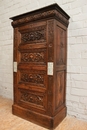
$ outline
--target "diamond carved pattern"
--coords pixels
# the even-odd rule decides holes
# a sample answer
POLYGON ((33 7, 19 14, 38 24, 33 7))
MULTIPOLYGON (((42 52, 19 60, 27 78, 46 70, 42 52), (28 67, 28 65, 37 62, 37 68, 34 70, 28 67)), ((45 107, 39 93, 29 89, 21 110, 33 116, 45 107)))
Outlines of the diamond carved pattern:
POLYGON ((43 62, 44 60, 44 52, 40 52, 36 53, 22 53, 21 56, 21 61, 24 62, 43 62))
POLYGON ((22 73, 21 76, 21 81, 24 82, 35 83, 40 84, 44 84, 44 76, 41 74, 32 74, 26 73, 22 73))

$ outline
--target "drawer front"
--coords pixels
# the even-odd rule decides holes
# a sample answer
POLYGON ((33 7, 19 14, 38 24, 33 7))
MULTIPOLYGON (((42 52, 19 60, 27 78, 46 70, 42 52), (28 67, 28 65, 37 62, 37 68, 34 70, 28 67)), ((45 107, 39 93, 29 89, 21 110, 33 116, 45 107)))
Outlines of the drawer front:
POLYGON ((28 24, 18 27, 17 34, 17 38, 15 35, 15 44, 17 44, 16 48, 17 50, 16 56, 17 58, 17 71, 16 78, 14 77, 16 82, 15 86, 16 96, 15 96, 17 104, 18 104, 23 107, 28 109, 38 111, 36 112, 46 113, 47 109, 47 71, 47 37, 46 39, 47 31, 47 23, 45 22, 39 22, 41 23, 28 24))
POLYGON ((46 113, 47 106, 46 102, 47 98, 46 100, 46 95, 45 91, 43 92, 34 91, 30 90, 29 91, 25 89, 20 89, 18 90, 19 96, 18 95, 19 99, 18 104, 20 106, 28 109, 31 110, 43 113, 46 113))

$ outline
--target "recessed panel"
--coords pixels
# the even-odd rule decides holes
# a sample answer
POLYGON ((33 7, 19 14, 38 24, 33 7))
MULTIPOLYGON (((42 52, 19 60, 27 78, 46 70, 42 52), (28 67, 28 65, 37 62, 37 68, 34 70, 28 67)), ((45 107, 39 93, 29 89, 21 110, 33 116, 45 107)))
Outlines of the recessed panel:
POLYGON ((21 73, 21 82, 34 83, 39 84, 43 84, 44 82, 44 75, 43 74, 39 74, 27 73, 21 73))
POLYGON ((46 49, 34 49, 34 51, 32 50, 21 52, 20 51, 21 57, 21 62, 25 63, 29 62, 27 63, 36 63, 40 64, 41 63, 46 64, 47 59, 46 55, 47 57, 47 54, 46 49))
POLYGON ((30 93, 26 91, 20 91, 21 96, 20 99, 22 101, 29 103, 38 105, 43 106, 43 102, 44 98, 43 100, 44 96, 39 94, 33 93, 32 92, 30 93))
POLYGON ((28 91, 24 89, 19 89, 18 92, 19 90, 18 101, 19 99, 18 103, 19 105, 25 108, 27 108, 27 107, 31 110, 37 111, 40 110, 41 112, 46 111, 47 103, 46 99, 47 101, 47 97, 45 93, 46 92, 41 92, 31 91, 33 90, 29 91, 28 91))
POLYGON ((60 72, 56 72, 56 79, 57 77, 56 81, 55 94, 55 107, 56 109, 60 107, 64 102, 64 98, 65 94, 64 95, 65 89, 64 91, 65 87, 64 89, 65 84, 64 80, 65 81, 64 77, 65 79, 64 74, 66 72, 62 71, 58 71, 60 72))
POLYGON ((47 84, 46 86, 47 82, 46 84, 47 80, 47 76, 45 71, 39 71, 33 70, 35 71, 31 70, 25 71, 20 70, 19 73, 19 87, 22 88, 23 88, 23 84, 24 86, 24 87, 28 89, 29 88, 33 88, 34 89, 38 87, 41 88, 39 87, 43 88, 46 88, 47 84))
POLYGON ((57 49, 56 54, 56 64, 59 65, 65 65, 66 63, 66 30, 65 30, 62 28, 58 26, 55 27, 57 27, 56 30, 57 28, 56 36, 57 40, 56 47, 57 48, 56 51, 57 49))
POLYGON ((45 42, 46 40, 46 25, 42 25, 44 26, 39 26, 30 28, 25 30, 22 30, 20 31, 21 35, 21 43, 28 44, 32 44, 41 42, 45 42))

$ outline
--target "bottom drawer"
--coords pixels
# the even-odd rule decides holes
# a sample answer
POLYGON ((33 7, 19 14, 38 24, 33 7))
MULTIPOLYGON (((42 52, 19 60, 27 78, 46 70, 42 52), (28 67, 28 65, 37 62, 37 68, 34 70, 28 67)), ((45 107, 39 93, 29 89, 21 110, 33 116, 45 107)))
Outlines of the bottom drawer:
POLYGON ((19 91, 18 98, 18 105, 23 106, 21 107, 27 108, 31 110, 38 111, 40 110, 46 112, 47 106, 47 97, 46 92, 42 92, 44 93, 40 92, 33 91, 22 89, 17 90, 19 91))

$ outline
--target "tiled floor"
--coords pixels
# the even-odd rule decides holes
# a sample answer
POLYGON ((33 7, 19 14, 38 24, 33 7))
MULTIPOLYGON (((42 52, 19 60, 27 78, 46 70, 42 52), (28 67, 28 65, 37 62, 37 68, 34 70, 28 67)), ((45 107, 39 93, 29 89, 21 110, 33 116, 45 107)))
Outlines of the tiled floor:
MULTIPOLYGON (((0 130, 48 130, 46 129, 41 127, 30 122, 25 120, 13 115, 12 114, 11 109, 12 109, 11 105, 12 107, 12 100, 7 99, 3 98, 0 96, 0 130)), ((55 130, 87 130, 87 122, 85 122, 75 119, 77 118, 70 117, 66 117, 63 121, 55 130)))

